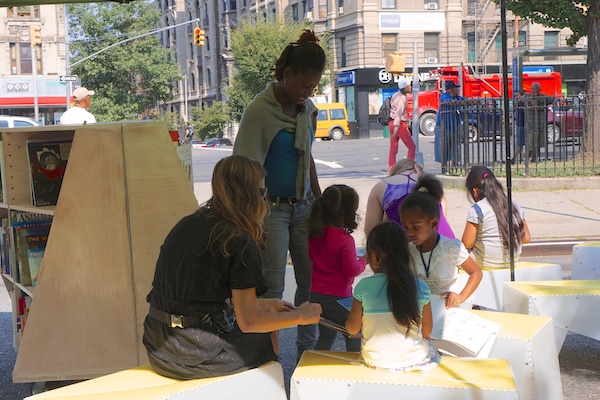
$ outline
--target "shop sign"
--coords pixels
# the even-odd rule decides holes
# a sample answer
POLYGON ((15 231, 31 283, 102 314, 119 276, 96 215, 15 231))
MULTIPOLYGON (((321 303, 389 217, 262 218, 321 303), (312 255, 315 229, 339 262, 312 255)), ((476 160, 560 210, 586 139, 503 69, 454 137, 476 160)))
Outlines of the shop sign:
POLYGON ((337 86, 341 86, 354 85, 355 83, 355 72, 353 71, 346 71, 348 72, 344 72, 337 74, 336 79, 337 86))

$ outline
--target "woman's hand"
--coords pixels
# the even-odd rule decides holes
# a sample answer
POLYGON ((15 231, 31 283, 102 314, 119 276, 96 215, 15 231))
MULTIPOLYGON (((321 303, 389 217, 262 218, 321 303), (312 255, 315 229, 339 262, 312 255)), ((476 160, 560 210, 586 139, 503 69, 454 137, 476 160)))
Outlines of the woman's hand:
POLYGON ((297 307, 295 311, 299 314, 299 318, 298 325, 304 325, 317 324, 320 320, 320 318, 322 311, 321 305, 317 303, 312 303, 306 302, 297 307))

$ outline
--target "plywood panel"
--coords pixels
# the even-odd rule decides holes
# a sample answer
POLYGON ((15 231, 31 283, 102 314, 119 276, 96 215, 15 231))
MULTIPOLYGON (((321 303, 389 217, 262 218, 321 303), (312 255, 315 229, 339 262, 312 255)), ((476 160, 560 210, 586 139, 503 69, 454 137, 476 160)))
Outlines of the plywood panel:
POLYGON ((173 226, 183 217, 195 211, 198 207, 198 202, 193 192, 192 186, 175 150, 165 125, 160 123, 131 123, 123 125, 127 190, 130 220, 132 254, 135 282, 137 325, 137 330, 140 347, 140 364, 147 363, 147 356, 142 343, 143 323, 148 311, 146 297, 150 290, 156 263, 162 243, 173 226))
POLYGON ((34 298, 13 374, 14 382, 88 378, 137 365, 137 348, 136 343, 129 232, 125 199, 124 168, 121 126, 112 124, 77 129, 71 151, 34 298))

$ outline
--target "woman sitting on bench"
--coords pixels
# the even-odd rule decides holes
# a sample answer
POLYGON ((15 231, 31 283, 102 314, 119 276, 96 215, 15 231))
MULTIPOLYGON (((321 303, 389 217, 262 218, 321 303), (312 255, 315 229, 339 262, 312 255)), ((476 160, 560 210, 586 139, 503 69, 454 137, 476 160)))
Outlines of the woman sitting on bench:
POLYGON ((267 291, 259 250, 264 243, 263 221, 268 211, 266 202, 265 171, 259 163, 242 156, 230 156, 219 161, 214 168, 212 183, 213 196, 194 213, 180 220, 167 236, 161 248, 155 271, 152 289, 147 298, 150 305, 149 315, 145 319, 143 340, 152 366, 158 374, 177 379, 194 379, 235 374, 277 359, 270 333, 289 326, 319 323, 321 308, 318 304, 304 303, 298 307, 279 299, 256 298, 267 291))

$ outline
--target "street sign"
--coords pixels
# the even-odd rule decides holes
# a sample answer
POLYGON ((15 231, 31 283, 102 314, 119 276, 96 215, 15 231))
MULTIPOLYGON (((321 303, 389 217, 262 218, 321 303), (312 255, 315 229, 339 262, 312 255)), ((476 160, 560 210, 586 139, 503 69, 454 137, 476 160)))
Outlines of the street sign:
POLYGON ((59 79, 62 82, 74 82, 78 80, 78 76, 74 75, 69 75, 71 76, 60 76, 59 79))

